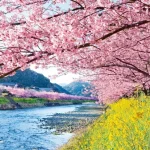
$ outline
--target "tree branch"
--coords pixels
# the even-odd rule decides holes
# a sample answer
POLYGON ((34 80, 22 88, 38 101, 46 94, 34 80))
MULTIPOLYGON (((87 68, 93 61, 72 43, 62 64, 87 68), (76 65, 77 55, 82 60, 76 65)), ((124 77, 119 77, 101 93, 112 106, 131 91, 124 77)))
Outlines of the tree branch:
MULTIPOLYGON (((83 10, 85 8, 83 7, 79 7, 75 8, 71 10, 66 11, 52 16, 47 18, 48 20, 53 18, 58 17, 62 15, 68 14, 69 12, 79 10, 83 10)), ((26 24, 26 21, 21 22, 11 23, 12 26, 19 25, 26 24)))
MULTIPOLYGON (((22 68, 24 66, 21 66, 17 67, 6 73, 0 75, 0 78, 3 78, 9 75, 18 70, 22 68)), ((38 57, 36 57, 28 61, 27 64, 31 64, 30 63, 35 61, 38 60, 38 59, 43 57, 43 55, 42 55, 38 57)), ((48 53, 48 56, 55 54, 53 53, 48 53)))
MULTIPOLYGON (((132 24, 125 24, 124 26, 117 29, 99 38, 95 40, 95 42, 99 42, 98 41, 107 39, 107 38, 112 36, 113 35, 122 31, 128 29, 135 27, 137 27, 145 24, 150 23, 150 21, 148 20, 142 20, 144 21, 140 21, 132 24)), ((87 47, 92 46, 90 43, 86 43, 75 47, 76 48, 78 48, 78 49, 87 47)))
POLYGON ((125 65, 117 64, 109 64, 107 65, 102 65, 94 67, 91 69, 102 68, 113 67, 117 67, 126 68, 130 69, 143 74, 145 76, 150 77, 150 74, 146 72, 139 69, 139 68, 128 65, 123 64, 125 65))

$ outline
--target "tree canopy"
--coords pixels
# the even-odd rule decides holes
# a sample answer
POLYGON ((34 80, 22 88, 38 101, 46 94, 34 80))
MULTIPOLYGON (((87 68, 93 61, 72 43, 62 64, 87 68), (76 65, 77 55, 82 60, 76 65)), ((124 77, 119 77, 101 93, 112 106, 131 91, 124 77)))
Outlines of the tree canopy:
POLYGON ((111 0, 0 0, 0 16, 1 20, 0 25, 0 44, 0 77, 6 76, 14 72, 19 69, 27 67, 32 63, 36 63, 37 67, 41 64, 44 68, 51 63, 60 67, 63 66, 65 69, 77 72, 86 72, 86 76, 96 85, 101 100, 113 100, 125 94, 129 94, 137 86, 138 86, 148 89, 150 81, 150 18, 150 0, 119 0, 115 1, 111 0), (60 5, 66 2, 68 6, 65 8, 60 5))

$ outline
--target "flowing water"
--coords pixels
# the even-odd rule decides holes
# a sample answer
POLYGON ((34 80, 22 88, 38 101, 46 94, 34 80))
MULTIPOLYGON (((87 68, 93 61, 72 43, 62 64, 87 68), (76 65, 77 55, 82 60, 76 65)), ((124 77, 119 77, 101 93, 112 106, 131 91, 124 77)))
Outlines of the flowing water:
POLYGON ((67 106, 46 107, 39 108, 25 109, 24 109, 2 111, 0 111, 0 150, 55 150, 60 146, 64 144, 71 138, 72 134, 68 133, 67 133, 60 135, 56 135, 52 134, 50 130, 40 128, 40 120, 43 118, 49 117, 56 113, 65 113, 70 111, 74 111, 78 106, 78 105, 69 105, 67 106))

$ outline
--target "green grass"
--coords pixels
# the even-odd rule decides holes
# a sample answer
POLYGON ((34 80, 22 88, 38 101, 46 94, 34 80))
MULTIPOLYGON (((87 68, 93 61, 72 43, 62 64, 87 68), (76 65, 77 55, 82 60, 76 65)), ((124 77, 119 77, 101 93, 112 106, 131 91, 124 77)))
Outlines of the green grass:
POLYGON ((49 100, 42 98, 20 98, 14 97, 16 98, 13 98, 15 102, 20 103, 25 103, 32 104, 41 103, 45 103, 49 100))
POLYGON ((135 98, 127 98, 129 99, 124 98, 115 103, 111 104, 110 107, 105 114, 104 114, 100 117, 84 131, 83 131, 76 136, 67 144, 63 147, 62 146, 61 150, 150 150, 150 97, 142 96, 143 97, 135 98))
POLYGON ((80 100, 82 101, 78 100, 49 100, 42 98, 20 98, 17 97, 13 98, 14 100, 15 101, 19 103, 19 102, 22 103, 34 104, 39 103, 43 103, 43 104, 47 102, 52 103, 67 104, 67 103, 76 104, 81 104, 85 102, 94 102, 91 100, 80 100))
POLYGON ((0 97, 0 104, 8 104, 9 102, 9 100, 3 97, 0 97))

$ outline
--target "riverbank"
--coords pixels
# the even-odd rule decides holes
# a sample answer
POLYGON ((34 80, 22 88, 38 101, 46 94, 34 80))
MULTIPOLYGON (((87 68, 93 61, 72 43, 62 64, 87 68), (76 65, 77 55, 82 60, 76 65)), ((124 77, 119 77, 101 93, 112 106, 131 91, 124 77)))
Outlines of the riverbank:
POLYGON ((91 103, 78 107, 75 111, 64 113, 57 113, 52 116, 51 116, 47 118, 43 118, 41 121, 41 125, 40 127, 44 129, 50 129, 53 134, 57 134, 58 135, 64 133, 75 133, 80 130, 86 127, 90 124, 94 122, 94 120, 100 116, 103 112, 102 106, 101 106, 94 104, 90 104, 91 103))
POLYGON ((104 114, 91 124, 82 132, 79 133, 73 138, 65 145, 58 150, 101 150, 114 149, 131 150, 135 149, 136 150, 145 150, 150 148, 150 141, 149 143, 150 135, 150 117, 149 119, 150 113, 150 97, 138 97, 140 98, 136 98, 122 99, 115 103, 110 105, 110 107, 105 114, 104 114))
POLYGON ((102 112, 99 107, 101 107, 95 104, 91 104, 87 103, 88 104, 78 105, 69 105, 50 107, 45 107, 30 109, 20 109, 5 111, 0 111, 0 123, 1 121, 0 128, 1 128, 0 133, 0 149, 4 149, 9 150, 9 149, 16 150, 14 149, 21 150, 32 149, 47 150, 55 150, 59 147, 66 143, 70 138, 80 130, 85 129, 85 127, 92 123, 102 112))
POLYGON ((69 105, 82 104, 88 102, 94 102, 91 100, 50 100, 42 98, 27 98, 11 97, 0 97, 0 110, 10 110, 25 108, 30 108, 41 107, 58 106, 69 105))

